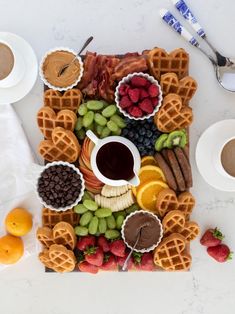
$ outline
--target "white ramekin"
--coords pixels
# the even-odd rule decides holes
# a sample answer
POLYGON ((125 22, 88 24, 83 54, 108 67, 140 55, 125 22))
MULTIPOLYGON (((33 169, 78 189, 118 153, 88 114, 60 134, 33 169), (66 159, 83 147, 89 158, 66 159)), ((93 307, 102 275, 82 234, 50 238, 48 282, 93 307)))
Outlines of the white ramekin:
POLYGON ((39 70, 39 75, 44 84, 53 90, 64 91, 71 89, 77 85, 80 81, 83 75, 83 73, 84 69, 82 60, 80 56, 77 56, 77 53, 73 50, 69 48, 65 47, 57 47, 50 50, 45 54, 40 63, 39 70), (43 70, 43 66, 44 62, 47 57, 47 56, 56 51, 65 51, 73 53, 76 57, 79 62, 80 66, 80 73, 76 81, 72 84, 68 86, 64 87, 60 87, 52 85, 50 82, 48 82, 44 76, 43 70))
POLYGON ((157 113, 161 105, 163 99, 161 87, 157 80, 154 79, 154 77, 149 75, 149 74, 141 72, 136 72, 126 76, 123 78, 122 79, 117 86, 115 92, 115 101, 118 108, 121 113, 126 117, 130 119, 137 120, 143 120, 148 119, 153 116, 157 113), (127 83, 130 81, 133 76, 140 76, 145 78, 151 82, 151 83, 156 85, 158 88, 159 90, 158 101, 159 99, 158 104, 155 108, 153 112, 150 114, 146 114, 145 116, 137 118, 130 115, 127 111, 123 110, 119 104, 120 99, 119 94, 119 89, 122 84, 127 83))
POLYGON ((132 249, 132 248, 126 240, 125 237, 124 232, 125 226, 129 219, 130 218, 137 214, 142 213, 146 214, 144 215, 149 215, 155 219, 159 224, 160 228, 160 236, 158 242, 150 247, 145 249, 134 249, 134 251, 142 253, 149 252, 155 249, 160 243, 162 239, 163 235, 163 231, 162 224, 159 218, 154 214, 150 212, 143 210, 138 210, 134 212, 133 212, 127 216, 122 225, 121 232, 122 238, 127 246, 128 248, 132 249))
POLYGON ((67 162, 59 161, 54 161, 56 162, 49 163, 43 167, 42 167, 37 179, 36 184, 36 193, 39 200, 42 205, 47 208, 51 210, 58 211, 65 211, 72 208, 78 204, 81 200, 83 196, 85 188, 85 185, 82 173, 74 165, 67 162), (41 176, 42 172, 46 169, 52 166, 57 166, 55 165, 60 165, 67 166, 73 169, 76 173, 80 175, 81 181, 81 188, 80 193, 78 197, 74 203, 66 207, 54 208, 46 203, 44 201, 40 196, 38 192, 38 181, 41 176))

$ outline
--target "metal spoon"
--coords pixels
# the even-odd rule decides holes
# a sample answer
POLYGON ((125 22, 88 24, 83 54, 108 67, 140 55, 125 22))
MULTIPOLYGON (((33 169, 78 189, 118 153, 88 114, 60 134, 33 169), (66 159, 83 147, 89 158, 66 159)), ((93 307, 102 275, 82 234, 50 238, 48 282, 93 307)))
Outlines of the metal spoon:
POLYGON ((208 57, 212 64, 214 68, 217 80, 222 87, 228 91, 235 92, 235 65, 234 67, 235 59, 225 57, 218 52, 212 45, 208 40, 204 31, 197 21, 193 14, 183 0, 172 0, 176 7, 179 11, 196 31, 199 36, 206 42, 211 49, 214 54, 215 54, 215 58, 210 55, 207 51, 203 49, 199 43, 190 32, 187 31, 178 20, 174 17, 172 13, 165 9, 161 9, 159 13, 162 18, 172 29, 178 33, 187 41, 193 46, 198 48, 202 53, 208 57))
POLYGON ((136 242, 135 242, 133 247, 132 248, 125 261, 122 267, 122 271, 125 271, 127 269, 128 263, 132 255, 132 254, 136 247, 139 241, 141 234, 142 229, 150 225, 148 224, 150 223, 145 223, 147 224, 142 225, 139 230, 137 235, 136 242))
POLYGON ((86 41, 79 52, 77 54, 71 61, 71 62, 67 64, 62 67, 61 68, 58 73, 57 76, 60 77, 69 67, 77 58, 78 55, 79 57, 84 50, 90 43, 93 39, 93 36, 90 36, 86 41))

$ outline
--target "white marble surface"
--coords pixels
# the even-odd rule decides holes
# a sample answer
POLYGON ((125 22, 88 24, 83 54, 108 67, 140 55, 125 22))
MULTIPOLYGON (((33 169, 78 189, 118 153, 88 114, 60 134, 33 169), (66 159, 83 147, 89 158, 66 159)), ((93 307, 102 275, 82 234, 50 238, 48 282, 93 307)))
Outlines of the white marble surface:
MULTIPOLYGON (((235 197, 234 193, 225 193, 217 191, 207 185, 197 171, 194 156, 195 146, 200 135, 209 125, 222 119, 235 117, 235 95, 226 92, 217 85, 211 64, 196 49, 192 48, 163 24, 158 15, 158 8, 165 7, 174 10, 169 0, 66 0, 0 0, 0 30, 14 32, 22 36, 31 43, 39 59, 47 49, 56 46, 66 45, 77 50, 85 38, 92 34, 95 38, 89 49, 103 53, 120 53, 128 51, 138 51, 155 46, 160 46, 170 50, 180 46, 186 48, 191 55, 190 74, 197 79, 199 85, 198 92, 191 103, 195 116, 191 134, 191 155, 194 177, 193 192, 198 201, 193 216, 200 224, 202 231, 208 226, 219 226, 226 235, 226 241, 235 251, 235 197)), ((137 314, 153 314, 157 313, 172 314, 230 314, 235 313, 235 261, 219 265, 207 256, 204 248, 196 241, 192 245, 193 267, 190 273, 132 273, 128 274, 110 273, 93 276, 82 274, 45 274, 36 257, 29 258, 28 260, 0 273, 0 313, 9 314, 67 314, 74 313, 125 314, 131 312, 137 314)), ((188 0, 212 41, 223 53, 235 56, 235 43, 233 39, 233 32, 235 28, 235 2, 231 0, 188 0)), ((30 141, 35 151, 41 137, 35 122, 36 112, 42 104, 42 84, 39 79, 29 95, 13 106, 22 120, 30 141)))

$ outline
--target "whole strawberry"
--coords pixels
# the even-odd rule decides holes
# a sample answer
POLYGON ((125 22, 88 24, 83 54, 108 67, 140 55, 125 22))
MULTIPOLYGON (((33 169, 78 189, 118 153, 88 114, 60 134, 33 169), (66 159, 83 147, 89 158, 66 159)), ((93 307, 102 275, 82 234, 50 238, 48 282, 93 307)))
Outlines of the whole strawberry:
POLYGON ((87 248, 85 252, 85 260, 89 263, 96 266, 101 266, 103 262, 104 254, 101 248, 92 246, 92 247, 87 248))
POLYGON ((153 255, 150 253, 144 253, 142 256, 141 260, 140 269, 146 271, 153 271, 155 268, 153 260, 153 255))
POLYGON ((110 245, 110 252, 114 254, 115 256, 120 257, 124 257, 125 255, 126 246, 123 240, 117 240, 113 241, 110 245))
MULTIPOLYGON (((130 252, 126 252, 124 256, 122 257, 117 257, 117 263, 120 267, 124 267, 123 266, 127 257, 129 253, 130 252)), ((127 269, 129 270, 133 268, 134 264, 133 257, 131 257, 128 262, 127 265, 127 269)))
POLYGON ((96 238, 94 236, 90 235, 89 236, 85 236, 80 238, 76 245, 76 246, 79 250, 83 251, 87 248, 91 246, 94 246, 95 244, 96 238))
POLYGON ((104 252, 109 252, 110 250, 110 246, 108 240, 103 236, 99 236, 98 241, 97 239, 97 244, 103 251, 104 252))
POLYGON ((219 244, 219 245, 211 247, 208 247, 207 250, 208 254, 217 261, 221 263, 225 262, 232 259, 232 253, 227 245, 223 244, 219 244))
POLYGON ((86 261, 84 261, 82 262, 77 265, 78 269, 82 272, 86 272, 94 274, 96 274, 98 271, 99 270, 97 266, 91 264, 86 261))
POLYGON ((221 244, 222 240, 223 240, 224 236, 221 232, 221 231, 216 228, 212 229, 209 229, 205 232, 200 241, 201 244, 205 246, 210 247, 216 246, 220 244, 221 244))
POLYGON ((100 269, 108 271, 109 270, 115 270, 117 267, 117 263, 115 259, 114 255, 113 255, 109 253, 107 254, 105 254, 104 257, 103 263, 100 267, 100 269))

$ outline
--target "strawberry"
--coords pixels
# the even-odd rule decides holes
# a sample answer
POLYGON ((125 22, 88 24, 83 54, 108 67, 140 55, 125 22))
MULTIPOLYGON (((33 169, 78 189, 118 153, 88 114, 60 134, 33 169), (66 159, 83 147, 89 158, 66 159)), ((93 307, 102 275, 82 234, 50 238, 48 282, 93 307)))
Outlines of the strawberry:
POLYGON ((217 261, 221 263, 228 261, 228 260, 232 259, 232 253, 227 245, 223 244, 219 244, 219 245, 211 247, 208 247, 207 250, 208 254, 217 261))
POLYGON ((109 254, 105 254, 103 263, 100 267, 100 269, 105 270, 113 270, 117 268, 117 265, 114 255, 109 254))
POLYGON ((149 96, 146 90, 142 88, 140 90, 140 100, 144 99, 145 98, 149 97, 149 96))
POLYGON ((155 98, 151 98, 151 100, 153 107, 156 107, 158 105, 159 101, 158 97, 153 97, 155 98))
POLYGON ((132 107, 128 108, 128 111, 130 115, 136 118, 144 116, 143 115, 143 113, 141 109, 135 106, 130 106, 132 107))
POLYGON ((95 242, 96 238, 94 236, 91 235, 87 236, 81 237, 77 243, 76 247, 80 250, 83 251, 88 247, 96 245, 95 244, 95 242))
MULTIPOLYGON (((126 252, 124 256, 122 257, 117 257, 117 264, 122 267, 123 267, 125 261, 129 253, 130 252, 126 252)), ((127 267, 128 270, 133 268, 134 264, 133 257, 131 257, 128 262, 127 267)))
POLYGON ((110 247, 109 243, 105 237, 103 236, 99 236, 98 240, 97 241, 97 245, 104 251, 102 252, 106 252, 110 251, 110 247))
POLYGON ((148 89, 148 93, 150 97, 157 97, 159 93, 159 89, 155 84, 151 84, 148 89))
POLYGON ((132 104, 132 103, 128 96, 126 95, 127 96, 123 96, 119 102, 120 107, 124 109, 131 106, 132 104))
POLYGON ((87 263, 89 262, 84 261, 82 262, 77 265, 78 269, 82 272, 86 272, 90 273, 95 274, 98 272, 98 267, 94 265, 87 263))
POLYGON ((110 245, 110 250, 115 256, 120 257, 124 257, 125 255, 126 246, 123 240, 117 240, 113 241, 110 245))
POLYGON ((140 90, 137 88, 133 88, 135 89, 130 89, 128 90, 128 94, 130 99, 133 103, 137 103, 139 99, 140 95, 140 90))
POLYGON ((216 228, 212 229, 210 229, 206 230, 206 231, 202 237, 200 241, 201 244, 205 246, 210 247, 216 246, 220 244, 221 244, 222 241, 224 237, 222 233, 216 228))
POLYGON ((146 98, 140 102, 139 105, 140 109, 149 114, 151 114, 152 113, 154 109, 152 105, 151 100, 148 98, 146 98))
POLYGON ((92 246, 93 247, 89 247, 85 252, 85 260, 89 263, 96 266, 101 266, 103 262, 104 254, 101 248, 92 246))
POLYGON ((127 93, 130 87, 128 84, 123 83, 119 88, 119 90, 118 91, 121 96, 127 95, 127 93))
POLYGON ((146 271, 153 271, 155 268, 153 261, 153 257, 151 253, 144 253, 141 258, 141 260, 140 269, 146 271))
POLYGON ((132 86, 135 87, 145 87, 148 82, 148 80, 146 78, 139 76, 136 75, 132 77, 130 81, 132 86))

